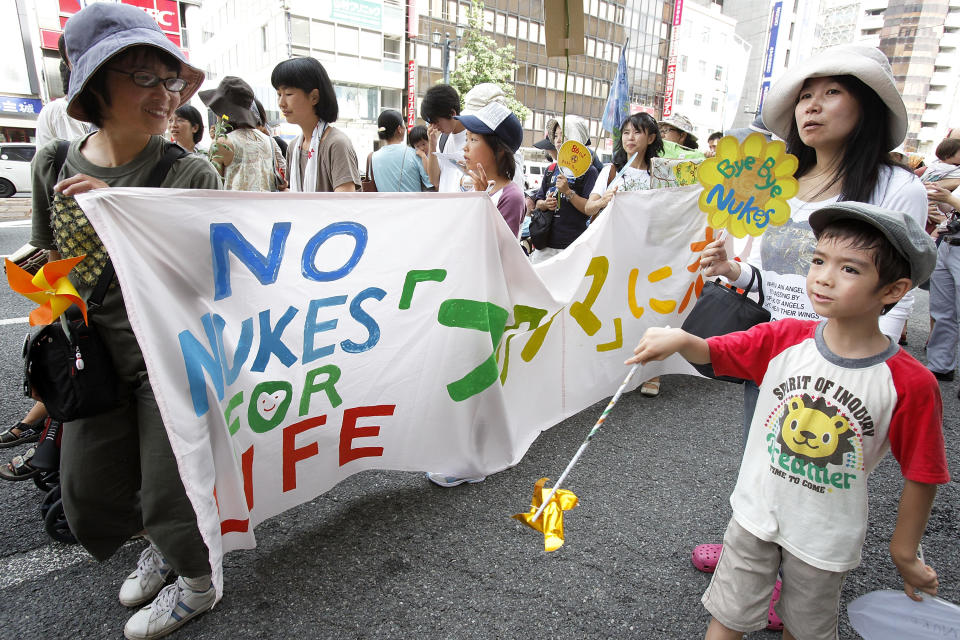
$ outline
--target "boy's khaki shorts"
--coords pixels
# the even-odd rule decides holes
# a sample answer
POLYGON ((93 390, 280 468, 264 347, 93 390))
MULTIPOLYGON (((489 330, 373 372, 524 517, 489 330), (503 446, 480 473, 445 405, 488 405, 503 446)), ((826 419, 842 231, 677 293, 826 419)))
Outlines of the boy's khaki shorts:
POLYGON ((732 630, 746 632, 764 629, 767 625, 769 603, 776 583, 778 569, 782 569, 782 591, 775 610, 787 629, 799 640, 836 640, 840 595, 846 572, 831 572, 811 566, 774 543, 759 539, 731 519, 723 539, 723 550, 711 582, 702 598, 702 603, 715 619, 732 630))

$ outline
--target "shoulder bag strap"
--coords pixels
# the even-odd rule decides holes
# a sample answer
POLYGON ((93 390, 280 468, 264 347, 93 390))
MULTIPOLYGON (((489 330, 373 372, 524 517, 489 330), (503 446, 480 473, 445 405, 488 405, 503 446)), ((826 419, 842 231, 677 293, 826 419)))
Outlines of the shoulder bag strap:
POLYGON ((69 148, 70 142, 65 140, 58 141, 58 143, 54 161, 54 166, 56 179, 59 180, 59 175, 65 162, 69 148))
POLYGON ((404 144, 403 154, 402 159, 399 177, 398 178, 397 191, 399 192, 402 185, 403 172, 408 151, 412 151, 413 149, 404 144))
POLYGON ((758 301, 761 308, 764 304, 765 299, 763 289, 763 283, 761 274, 759 269, 752 265, 751 266, 758 283, 758 290, 759 294, 758 301))
MULTIPOLYGON (((175 162, 189 153, 178 145, 174 143, 166 143, 162 158, 152 170, 144 186, 149 187, 160 187, 175 162)), ((115 270, 112 260, 108 257, 95 287, 88 301, 89 309, 95 309, 101 306, 110 285, 115 275, 115 270)))
POLYGON ((373 152, 370 152, 368 155, 366 165, 367 174, 366 176, 368 180, 374 180, 372 160, 373 152))

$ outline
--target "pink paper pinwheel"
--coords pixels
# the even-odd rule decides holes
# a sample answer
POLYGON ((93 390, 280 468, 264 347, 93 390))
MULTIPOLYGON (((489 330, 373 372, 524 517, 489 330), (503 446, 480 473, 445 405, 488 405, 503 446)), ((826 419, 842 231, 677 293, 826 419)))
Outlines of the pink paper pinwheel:
POLYGON ((80 309, 87 323, 87 310, 84 302, 67 276, 74 266, 86 257, 82 255, 77 257, 49 262, 33 275, 5 258, 6 273, 9 285, 13 290, 40 305, 29 314, 29 321, 31 326, 50 324, 60 316, 72 304, 76 304, 80 309))

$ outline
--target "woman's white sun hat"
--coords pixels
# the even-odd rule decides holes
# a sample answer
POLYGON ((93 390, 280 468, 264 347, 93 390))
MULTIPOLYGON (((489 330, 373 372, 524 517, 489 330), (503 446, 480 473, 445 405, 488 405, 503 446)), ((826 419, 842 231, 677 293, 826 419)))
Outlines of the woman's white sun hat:
POLYGON ((896 85, 888 59, 879 49, 863 45, 847 44, 829 48, 789 68, 771 88, 764 100, 762 111, 762 119, 769 129, 781 139, 786 139, 794 120, 797 98, 805 80, 811 78, 846 75, 854 76, 863 82, 879 96, 890 112, 890 149, 897 147, 905 138, 908 121, 907 111, 896 85))

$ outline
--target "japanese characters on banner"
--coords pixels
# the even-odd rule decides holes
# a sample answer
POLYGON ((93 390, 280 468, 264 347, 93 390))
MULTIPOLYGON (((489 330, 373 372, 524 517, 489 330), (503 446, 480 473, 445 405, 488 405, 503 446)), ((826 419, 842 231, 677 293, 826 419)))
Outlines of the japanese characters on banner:
MULTIPOLYGON (((714 236, 698 206, 700 186, 621 193, 589 229, 561 256, 533 268, 486 194, 285 194, 163 190, 114 188, 77 196, 111 255, 186 488, 208 546, 218 592, 222 589, 221 559, 224 551, 255 546, 254 525, 319 495, 352 474, 368 469, 432 471, 461 476, 485 476, 517 464, 539 433, 611 394, 626 374, 623 362, 648 326, 680 325, 702 287, 698 255, 714 236)), ((694 371, 676 355, 639 372, 633 385, 662 373, 694 371)))

